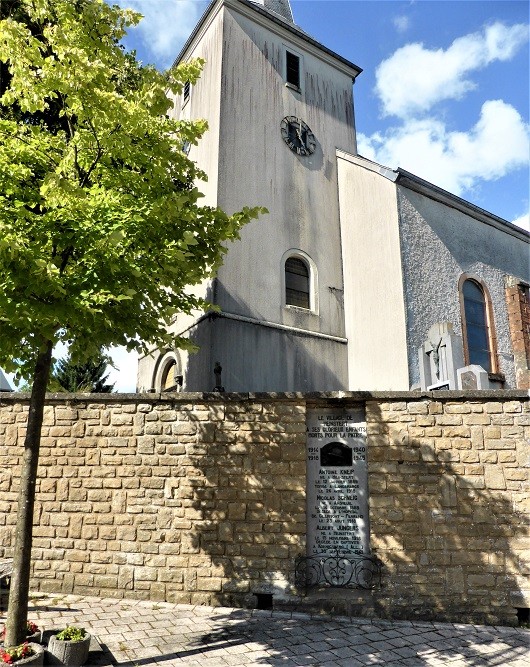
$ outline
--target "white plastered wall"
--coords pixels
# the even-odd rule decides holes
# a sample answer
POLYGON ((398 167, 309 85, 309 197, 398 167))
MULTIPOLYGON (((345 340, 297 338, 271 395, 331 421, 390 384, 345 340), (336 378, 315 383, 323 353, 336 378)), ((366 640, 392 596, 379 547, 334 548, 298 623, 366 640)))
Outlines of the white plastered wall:
POLYGON ((241 241, 231 246, 218 275, 218 302, 225 311, 338 336, 343 336, 342 284, 335 153, 336 145, 355 151, 351 73, 340 70, 338 64, 325 61, 300 38, 288 33, 270 22, 261 23, 253 11, 248 17, 243 8, 225 8, 224 26, 223 83, 219 164, 219 205, 229 212, 247 205, 263 205, 270 211, 241 230, 241 241), (307 254, 318 268, 319 314, 282 306, 282 257, 289 248, 295 248, 307 254), (294 115, 307 122, 316 137, 317 148, 311 156, 297 156, 286 146, 280 131, 282 117, 294 115), (301 57, 302 92, 298 93, 284 85, 285 51, 288 47, 301 57))
POLYGON ((396 191, 395 182, 375 171, 361 166, 363 159, 337 151, 339 194, 344 273, 346 326, 348 348, 349 390, 409 390, 405 316, 396 191))
MULTIPOLYGON (((197 35, 182 58, 183 61, 195 58, 204 58, 205 64, 199 80, 191 88, 189 101, 183 105, 183 95, 173 96, 174 107, 172 114, 175 119, 205 119, 208 123, 208 130, 196 146, 191 146, 189 156, 207 175, 208 181, 198 181, 197 186, 204 196, 200 201, 201 205, 218 206, 218 180, 220 113, 223 20, 223 11, 217 11, 212 14, 197 35)), ((137 391, 146 391, 154 387, 157 360, 161 353, 154 349, 152 355, 140 356, 137 381, 137 391)), ((189 314, 181 314, 170 328, 171 333, 180 334, 185 331, 203 314, 202 311, 189 314)), ((207 279, 202 282, 189 288, 190 292, 199 297, 210 298, 212 279, 207 279)), ((179 356, 184 370, 188 361, 188 352, 179 350, 179 356)))

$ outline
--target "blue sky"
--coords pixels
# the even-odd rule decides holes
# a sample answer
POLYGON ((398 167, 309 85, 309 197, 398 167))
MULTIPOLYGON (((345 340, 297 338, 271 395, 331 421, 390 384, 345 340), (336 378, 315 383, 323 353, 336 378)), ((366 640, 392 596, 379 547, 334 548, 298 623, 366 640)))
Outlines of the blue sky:
MULTIPOLYGON (((291 0, 295 23, 321 43, 364 69, 354 87, 356 121, 360 153, 392 168, 401 167, 529 230, 529 44, 528 40, 529 6, 527 1, 465 0, 291 0)), ((138 59, 164 69, 170 66, 209 2, 201 0, 112 0, 118 4, 138 10, 145 18, 125 39, 126 46, 137 51, 138 59)), ((112 353, 119 370, 112 373, 118 391, 135 391, 136 357, 118 349, 112 353)))

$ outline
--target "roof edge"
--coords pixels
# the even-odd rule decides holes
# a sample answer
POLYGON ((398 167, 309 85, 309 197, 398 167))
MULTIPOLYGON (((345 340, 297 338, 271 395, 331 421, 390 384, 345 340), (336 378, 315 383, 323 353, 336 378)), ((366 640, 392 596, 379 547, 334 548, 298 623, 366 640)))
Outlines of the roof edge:
POLYGON ((412 173, 400 168, 396 170, 398 176, 396 182, 404 187, 446 204, 451 207, 466 213, 471 211, 474 217, 487 224, 519 238, 525 242, 530 244, 530 233, 505 219, 490 212, 419 177, 412 173))
POLYGON ((465 213, 486 224, 518 238, 523 241, 530 244, 530 233, 508 221, 446 190, 399 167, 394 170, 371 160, 360 155, 353 155, 342 150, 336 149, 337 158, 343 159, 362 168, 372 171, 397 184, 424 195, 429 198, 440 202, 450 207, 465 213))

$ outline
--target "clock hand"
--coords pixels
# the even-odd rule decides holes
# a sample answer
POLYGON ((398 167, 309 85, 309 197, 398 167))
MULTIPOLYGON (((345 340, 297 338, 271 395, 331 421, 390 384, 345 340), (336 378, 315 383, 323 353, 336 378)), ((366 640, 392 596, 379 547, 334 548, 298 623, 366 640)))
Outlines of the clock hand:
POLYGON ((298 123, 298 127, 296 130, 299 140, 301 144, 304 148, 307 148, 303 139, 301 131, 301 121, 297 118, 298 123))

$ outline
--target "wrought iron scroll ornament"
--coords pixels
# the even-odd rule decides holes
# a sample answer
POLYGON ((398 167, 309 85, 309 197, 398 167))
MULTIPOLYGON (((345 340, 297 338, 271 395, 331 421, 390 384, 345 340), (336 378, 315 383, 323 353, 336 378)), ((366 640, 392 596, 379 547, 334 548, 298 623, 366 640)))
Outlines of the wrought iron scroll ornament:
POLYGON ((381 583, 381 577, 382 561, 374 556, 337 552, 333 554, 316 554, 309 556, 297 556, 295 563, 295 584, 300 589, 306 589, 319 586, 341 588, 355 588, 370 589, 381 583))

